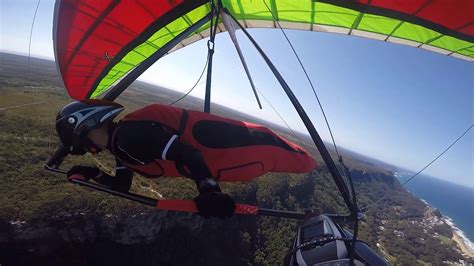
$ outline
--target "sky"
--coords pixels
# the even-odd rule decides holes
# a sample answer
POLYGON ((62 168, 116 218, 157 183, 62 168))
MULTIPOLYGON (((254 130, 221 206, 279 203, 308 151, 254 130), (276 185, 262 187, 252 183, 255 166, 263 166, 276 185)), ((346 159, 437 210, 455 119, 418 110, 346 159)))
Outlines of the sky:
MULTIPOLYGON (((474 109, 474 63, 416 48, 357 37, 336 34, 286 30, 287 35, 294 46, 315 87, 331 126, 337 145, 409 170, 418 171, 438 155, 473 123, 474 109)), ((212 101, 272 122, 283 124, 269 105, 262 99, 263 110, 259 109, 234 47, 226 32, 216 37, 212 86, 212 101)), ((317 102, 300 66, 280 30, 254 29, 250 32, 275 64, 297 96, 324 140, 330 140, 329 134, 317 102)), ((143 74, 139 79, 185 93, 197 80, 205 64, 207 49, 205 41, 200 41, 164 57, 143 74)), ((12 0, 1 0, 0 5, 0 50, 28 54, 30 29, 37 1, 12 0)), ((306 132, 303 124, 278 83, 256 51, 242 34, 238 33, 239 42, 257 88, 281 114, 293 130, 306 132)), ((474 188, 474 128, 442 157, 426 170, 425 174, 474 188)), ((52 39, 52 22, 54 2, 44 0, 40 3, 31 39, 31 55, 54 59, 52 39)), ((203 98, 205 83, 203 79, 191 95, 203 98)))

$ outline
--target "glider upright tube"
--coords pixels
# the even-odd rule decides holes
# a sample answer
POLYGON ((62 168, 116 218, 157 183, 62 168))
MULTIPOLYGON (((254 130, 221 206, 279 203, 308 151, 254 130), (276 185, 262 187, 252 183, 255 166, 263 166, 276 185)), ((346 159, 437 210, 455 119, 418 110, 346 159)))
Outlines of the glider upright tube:
POLYGON ((67 156, 69 152, 64 146, 60 145, 57 149, 53 155, 47 162, 44 166, 45 169, 51 171, 59 173, 66 173, 66 171, 59 169, 59 167, 63 161, 67 156))
POLYGON ((247 64, 240 48, 237 38, 235 34, 235 28, 232 24, 233 22, 229 16, 225 12, 221 11, 221 15, 223 23, 228 32, 231 39, 234 44, 235 47, 242 64, 251 86, 255 97, 257 101, 259 108, 262 109, 262 106, 260 101, 251 75, 247 66, 247 64))

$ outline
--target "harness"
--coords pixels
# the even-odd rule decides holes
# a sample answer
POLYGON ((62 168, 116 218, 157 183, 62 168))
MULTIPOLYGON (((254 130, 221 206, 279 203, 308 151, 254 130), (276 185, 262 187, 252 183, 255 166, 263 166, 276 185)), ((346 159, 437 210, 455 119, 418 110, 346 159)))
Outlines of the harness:
MULTIPOLYGON (((247 181, 268 172, 280 172, 305 173, 313 170, 316 166, 314 159, 301 147, 282 138, 265 127, 250 123, 229 119, 206 113, 157 104, 152 104, 127 115, 122 119, 121 124, 130 121, 151 121, 169 129, 174 136, 165 146, 170 146, 177 139, 181 142, 191 146, 199 151, 214 178, 221 181, 247 181)), ((167 160, 165 152, 164 158, 158 158, 146 165, 133 165, 123 162, 129 168, 147 177, 154 178, 162 176, 175 177, 181 176, 190 177, 190 173, 183 163, 167 160)))

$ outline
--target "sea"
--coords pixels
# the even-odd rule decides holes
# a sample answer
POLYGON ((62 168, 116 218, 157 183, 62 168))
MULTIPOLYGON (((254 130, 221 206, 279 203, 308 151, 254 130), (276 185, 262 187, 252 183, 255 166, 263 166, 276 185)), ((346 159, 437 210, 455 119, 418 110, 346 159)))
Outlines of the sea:
MULTIPOLYGON (((421 199, 431 206, 438 209, 442 214, 446 223, 452 227, 458 234, 469 249, 474 251, 474 188, 460 185, 439 179, 424 175, 419 175, 406 184, 404 187, 417 197, 421 199)), ((402 183, 412 176, 412 174, 399 172, 395 175, 402 183)))

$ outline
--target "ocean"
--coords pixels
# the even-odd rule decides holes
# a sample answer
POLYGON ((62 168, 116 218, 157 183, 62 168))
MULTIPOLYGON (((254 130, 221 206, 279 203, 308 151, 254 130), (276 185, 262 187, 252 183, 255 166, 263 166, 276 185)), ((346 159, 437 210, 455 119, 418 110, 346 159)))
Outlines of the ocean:
MULTIPOLYGON (((405 186, 412 194, 425 201, 430 205, 438 209, 447 218, 448 222, 451 221, 453 227, 459 231, 469 241, 471 246, 474 241, 474 188, 463 186, 446 181, 422 175, 419 175, 409 182, 405 186)), ((402 183, 413 175, 406 173, 399 173, 396 175, 400 182, 402 183)))

